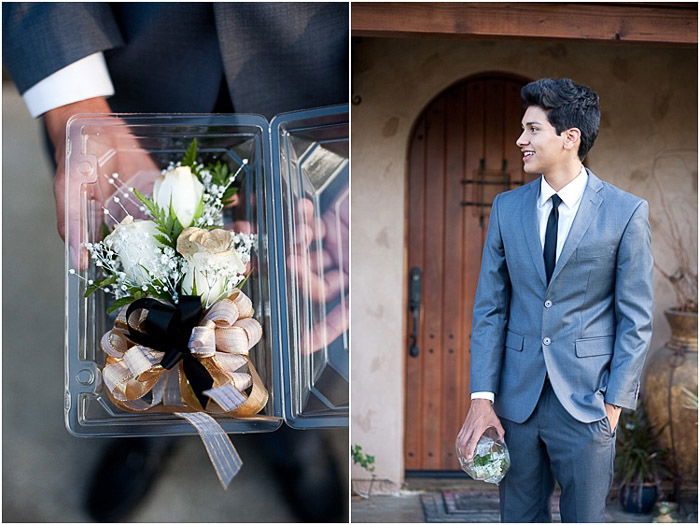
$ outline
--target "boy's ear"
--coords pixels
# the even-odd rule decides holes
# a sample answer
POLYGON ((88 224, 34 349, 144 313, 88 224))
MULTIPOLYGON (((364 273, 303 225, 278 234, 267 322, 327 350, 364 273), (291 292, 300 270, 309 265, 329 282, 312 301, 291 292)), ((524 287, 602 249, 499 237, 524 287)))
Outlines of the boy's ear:
POLYGON ((568 150, 568 149, 572 149, 577 151, 580 143, 581 132, 580 129, 573 127, 575 128, 570 128, 562 132, 562 136, 564 140, 564 148, 568 150))

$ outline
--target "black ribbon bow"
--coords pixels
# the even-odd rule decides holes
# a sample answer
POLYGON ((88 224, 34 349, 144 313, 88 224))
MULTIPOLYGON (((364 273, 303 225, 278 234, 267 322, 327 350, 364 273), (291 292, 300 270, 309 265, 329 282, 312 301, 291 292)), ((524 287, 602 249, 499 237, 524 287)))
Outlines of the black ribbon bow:
POLYGON ((170 369, 182 359, 184 373, 201 405, 205 408, 208 398, 202 393, 213 386, 213 379, 207 370, 191 353, 188 346, 191 333, 201 320, 203 313, 200 297, 194 296, 180 296, 178 304, 174 305, 149 298, 139 299, 131 303, 126 313, 127 324, 130 339, 136 343, 165 353, 160 364, 166 369, 170 369), (144 331, 140 331, 130 325, 129 320, 132 313, 140 309, 147 310, 147 315, 142 326, 144 331))

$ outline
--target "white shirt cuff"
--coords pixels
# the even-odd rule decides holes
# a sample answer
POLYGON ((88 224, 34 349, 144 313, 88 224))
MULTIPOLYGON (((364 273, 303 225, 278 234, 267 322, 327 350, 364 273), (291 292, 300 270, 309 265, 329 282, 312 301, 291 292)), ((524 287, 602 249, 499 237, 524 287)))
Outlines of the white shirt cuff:
POLYGON ((472 400, 477 399, 487 399, 489 400, 493 403, 495 399, 495 395, 493 392, 489 392, 479 391, 480 392, 475 392, 471 393, 471 398, 472 400))
POLYGON ((68 65, 43 79, 22 94, 31 115, 35 118, 50 110, 67 104, 100 96, 110 96, 114 94, 114 90, 103 53, 97 52, 68 65))

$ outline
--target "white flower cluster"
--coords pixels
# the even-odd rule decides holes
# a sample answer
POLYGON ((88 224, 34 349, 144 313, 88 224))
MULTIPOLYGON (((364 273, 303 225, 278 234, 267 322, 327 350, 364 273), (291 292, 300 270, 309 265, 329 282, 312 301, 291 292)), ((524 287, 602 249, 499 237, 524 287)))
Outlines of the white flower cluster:
POLYGON ((121 222, 111 214, 108 208, 103 208, 105 216, 114 222, 113 230, 102 242, 84 244, 104 278, 96 282, 77 274, 89 285, 88 294, 99 288, 118 299, 151 296, 177 303, 180 295, 196 293, 207 307, 233 291, 244 281, 252 249, 256 246, 257 236, 213 228, 223 225, 224 195, 248 162, 244 159, 235 173, 229 175, 226 166, 217 165, 205 167, 201 162, 193 166, 170 162, 155 181, 151 198, 147 200, 135 193, 133 188, 123 183, 116 172, 106 177, 120 195, 131 203, 139 204, 131 195, 143 201, 139 206, 139 211, 147 211, 153 220, 135 220, 116 195, 111 200, 121 208, 125 215, 121 222), (177 218, 177 223, 173 222, 171 214, 177 218), (177 230, 178 223, 184 230, 177 230))
POLYGON ((248 162, 245 158, 236 172, 230 176, 225 185, 218 185, 214 183, 212 173, 201 164, 196 167, 194 171, 199 175, 201 181, 204 186, 203 205, 203 212, 200 218, 194 222, 194 226, 203 227, 219 227, 223 226, 223 207, 224 209, 223 197, 225 193, 241 171, 248 162))
POLYGON ((250 234, 231 232, 233 240, 233 245, 240 257, 242 262, 246 265, 250 260, 250 255, 252 250, 257 244, 257 234, 250 234))
MULTIPOLYGON (((223 279, 226 284, 224 287, 225 291, 222 296, 230 295, 245 278, 245 274, 240 273, 240 269, 230 264, 226 264, 219 266, 213 264, 210 269, 215 282, 217 277, 223 279)), ((254 248, 257 241, 257 235, 231 232, 233 242, 233 246, 241 261, 244 265, 250 262, 252 249, 254 248)), ((210 277, 207 277, 208 282, 210 277)))
POLYGON ((221 299, 230 295, 243 280, 245 276, 229 263, 215 258, 211 258, 204 264, 197 265, 197 274, 198 294, 202 285, 202 277, 206 284, 207 292, 202 295, 206 309, 221 299))
MULTIPOLYGON (((104 292, 112 294, 116 300, 132 295, 136 288, 146 293, 167 294, 176 304, 179 296, 177 289, 185 271, 184 261, 171 247, 159 245, 155 246, 148 241, 148 248, 137 255, 126 250, 143 245, 144 238, 143 232, 135 232, 131 231, 128 249, 119 240, 109 237, 99 243, 86 243, 85 245, 97 267, 101 269, 103 274, 116 277, 113 283, 100 287, 104 292), (137 259, 129 258, 136 255, 137 259)), ((94 281, 88 280, 88 285, 92 285, 94 281)), ((71 270, 71 275, 76 272, 71 270)))
POLYGON ((468 461, 462 454, 462 451, 458 449, 458 459, 463 470, 475 480, 498 484, 504 477, 510 466, 510 458, 508 450, 504 442, 495 440, 483 434, 478 443, 473 457, 468 461))
POLYGON ((486 460, 485 464, 479 465, 475 464, 472 466, 473 474, 473 479, 480 480, 491 483, 498 483, 503 478, 508 467, 508 461, 504 453, 493 452, 484 456, 476 456, 477 458, 481 458, 486 460))
POLYGON ((187 262, 187 269, 181 285, 182 292, 188 294, 195 293, 200 296, 206 307, 231 294, 243 281, 246 275, 246 264, 250 261, 251 251, 255 246, 257 236, 216 229, 209 231, 194 227, 183 230, 178 239, 177 250, 187 262))

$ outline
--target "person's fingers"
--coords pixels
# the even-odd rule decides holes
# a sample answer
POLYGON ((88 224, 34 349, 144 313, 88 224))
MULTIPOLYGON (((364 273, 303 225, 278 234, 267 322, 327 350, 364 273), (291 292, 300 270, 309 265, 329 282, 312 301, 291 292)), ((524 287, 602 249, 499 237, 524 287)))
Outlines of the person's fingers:
POLYGON ((473 457, 480 434, 478 434, 472 426, 467 433, 464 447, 463 452, 467 461, 473 457))
POLYGON ((504 441, 505 439, 505 430, 502 425, 499 421, 495 427, 500 440, 504 441))
POLYGON ((319 350, 327 346, 349 329, 349 314, 347 306, 347 302, 344 301, 337 305, 326 315, 325 322, 317 323, 313 328, 310 335, 304 340, 302 348, 303 353, 308 354, 319 350))
POLYGON ((458 435, 458 443, 460 448, 463 449, 466 445, 469 438, 471 434, 473 424, 471 410, 467 415, 458 435))
POLYGON ((313 218, 314 207, 312 201, 306 198, 302 198, 297 201, 297 208, 298 220, 301 222, 310 222, 313 218))
POLYGON ((335 267, 334 260, 326 249, 311 252, 306 260, 311 272, 321 275, 324 271, 335 267))
POLYGON ((338 207, 338 215, 340 222, 344 227, 344 231, 347 235, 349 228, 349 224, 350 220, 349 213, 350 209, 349 202, 350 195, 349 194, 349 185, 345 190, 345 191, 340 200, 338 207))
POLYGON ((59 168, 56 172, 53 186, 56 208, 56 222, 59 235, 65 242, 65 229, 66 231, 65 222, 65 182, 63 170, 59 168))
POLYGON ((348 262, 349 230, 348 222, 349 196, 347 190, 343 194, 339 195, 323 215, 323 221, 325 229, 324 246, 331 254, 338 266, 342 266, 345 270, 349 267, 348 262))
POLYGON ((296 245, 304 249, 308 248, 313 240, 314 236, 312 228, 309 225, 302 223, 296 225, 295 232, 294 240, 296 245))
POLYGON ((460 450, 464 448, 466 446, 467 438, 467 434, 468 430, 466 424, 467 426, 467 422, 466 420, 459 432, 457 438, 457 445, 460 450))
POLYGON ((85 270, 88 266, 89 256, 85 247, 81 246, 80 241, 80 188, 77 184, 71 186, 71 198, 66 199, 66 178, 64 166, 63 148, 57 154, 57 169, 55 175, 53 188, 56 208, 56 222, 59 235, 64 242, 68 237, 69 260, 72 267, 77 270, 85 270), (68 212, 68 224, 66 224, 66 205, 70 206, 68 212))
POLYGON ((295 242, 300 245, 306 246, 314 240, 319 240, 324 238, 326 234, 326 230, 324 222, 319 218, 314 216, 314 206, 311 200, 305 198, 297 200, 297 232, 306 234, 295 242), (307 233, 307 227, 310 232, 310 237, 307 233))
POLYGON ((288 257, 288 267, 296 273, 299 288, 309 297, 316 302, 324 302, 329 301, 337 297, 346 286, 348 280, 337 270, 330 270, 320 275, 311 271, 307 261, 303 257, 297 256, 297 258, 288 257))

